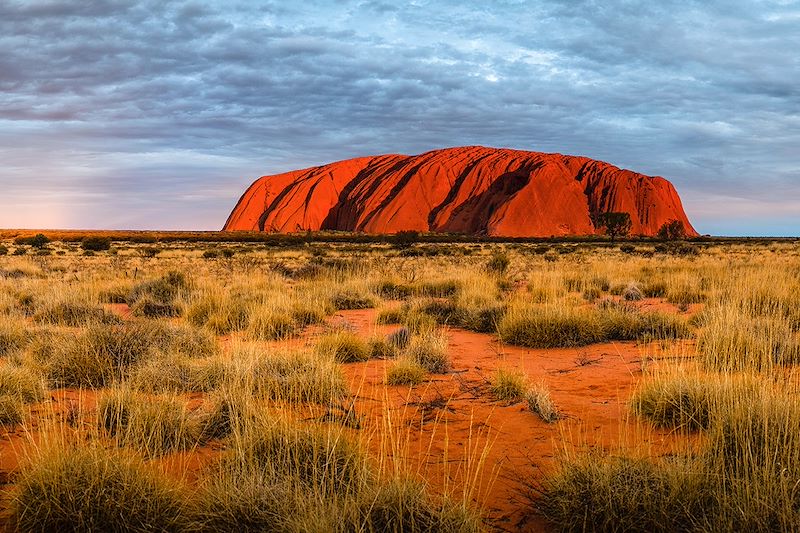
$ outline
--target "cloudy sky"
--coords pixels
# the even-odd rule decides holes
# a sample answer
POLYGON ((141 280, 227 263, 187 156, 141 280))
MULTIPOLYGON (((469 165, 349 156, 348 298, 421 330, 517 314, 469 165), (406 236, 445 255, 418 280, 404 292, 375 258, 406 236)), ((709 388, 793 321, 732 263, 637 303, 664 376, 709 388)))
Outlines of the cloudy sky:
POLYGON ((0 1, 0 227, 172 229, 219 229, 245 187, 258 176, 357 156, 389 152, 417 153, 441 147, 474 144, 584 155, 673 181, 689 216, 701 233, 736 235, 799 235, 800 223, 800 2, 719 0, 515 1, 240 1, 0 1))

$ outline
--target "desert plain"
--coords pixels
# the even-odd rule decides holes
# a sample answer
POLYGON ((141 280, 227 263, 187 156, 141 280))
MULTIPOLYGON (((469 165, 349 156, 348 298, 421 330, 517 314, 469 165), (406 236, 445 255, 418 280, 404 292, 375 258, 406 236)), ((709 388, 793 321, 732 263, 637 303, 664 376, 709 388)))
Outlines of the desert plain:
POLYGON ((699 239, 672 241, 426 239, 410 232, 373 239, 263 236, 241 243, 218 234, 104 234, 5 232, 0 257, 0 522, 7 531, 585 531, 792 531, 800 521, 800 410, 795 366, 800 360, 800 246, 796 240, 699 239))

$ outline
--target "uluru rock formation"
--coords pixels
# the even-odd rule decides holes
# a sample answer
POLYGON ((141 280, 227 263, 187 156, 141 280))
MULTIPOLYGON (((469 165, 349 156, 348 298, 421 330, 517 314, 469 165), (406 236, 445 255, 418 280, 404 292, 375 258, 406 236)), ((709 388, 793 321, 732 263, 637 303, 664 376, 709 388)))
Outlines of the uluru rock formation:
POLYGON ((581 235, 597 233, 590 216, 595 213, 628 212, 632 220, 631 234, 653 236, 666 221, 678 220, 684 224, 687 235, 696 235, 684 212, 676 190, 665 178, 647 176, 584 157, 485 147, 459 147, 437 150, 414 156, 392 154, 358 158, 259 178, 244 193, 226 222, 223 230, 250 230, 286 232, 313 230, 341 230, 371 233, 392 233, 409 230, 519 237, 581 235))

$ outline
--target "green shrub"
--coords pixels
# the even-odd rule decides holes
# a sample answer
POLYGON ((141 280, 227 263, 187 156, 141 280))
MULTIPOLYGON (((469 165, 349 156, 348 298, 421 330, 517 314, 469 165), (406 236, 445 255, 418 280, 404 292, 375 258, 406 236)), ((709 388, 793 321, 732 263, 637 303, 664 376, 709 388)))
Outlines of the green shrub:
POLYGON ((87 236, 82 239, 81 244, 82 249, 86 250, 95 251, 100 251, 109 250, 111 246, 111 238, 107 237, 95 236, 87 236))
POLYGON ((17 237, 14 241, 14 245, 28 245, 34 248, 42 248, 50 242, 50 239, 43 234, 39 233, 31 237, 17 237))

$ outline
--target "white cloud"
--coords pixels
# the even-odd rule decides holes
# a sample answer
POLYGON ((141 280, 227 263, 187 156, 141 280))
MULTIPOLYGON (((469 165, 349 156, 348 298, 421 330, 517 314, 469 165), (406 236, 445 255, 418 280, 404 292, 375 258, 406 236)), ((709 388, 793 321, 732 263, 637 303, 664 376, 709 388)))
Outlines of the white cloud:
POLYGON ((0 3, 0 182, 0 225, 15 226, 32 218, 31 207, 42 201, 41 225, 219 228, 244 187, 257 176, 359 155, 386 152, 416 153, 441 146, 480 144, 586 155, 674 181, 697 225, 743 232, 741 213, 746 213, 754 232, 785 225, 800 194, 797 148, 800 144, 799 34, 796 29, 797 2, 754 4, 744 1, 666 2, 418 2, 414 5, 377 1, 282 3, 106 0, 95 2, 0 3))

